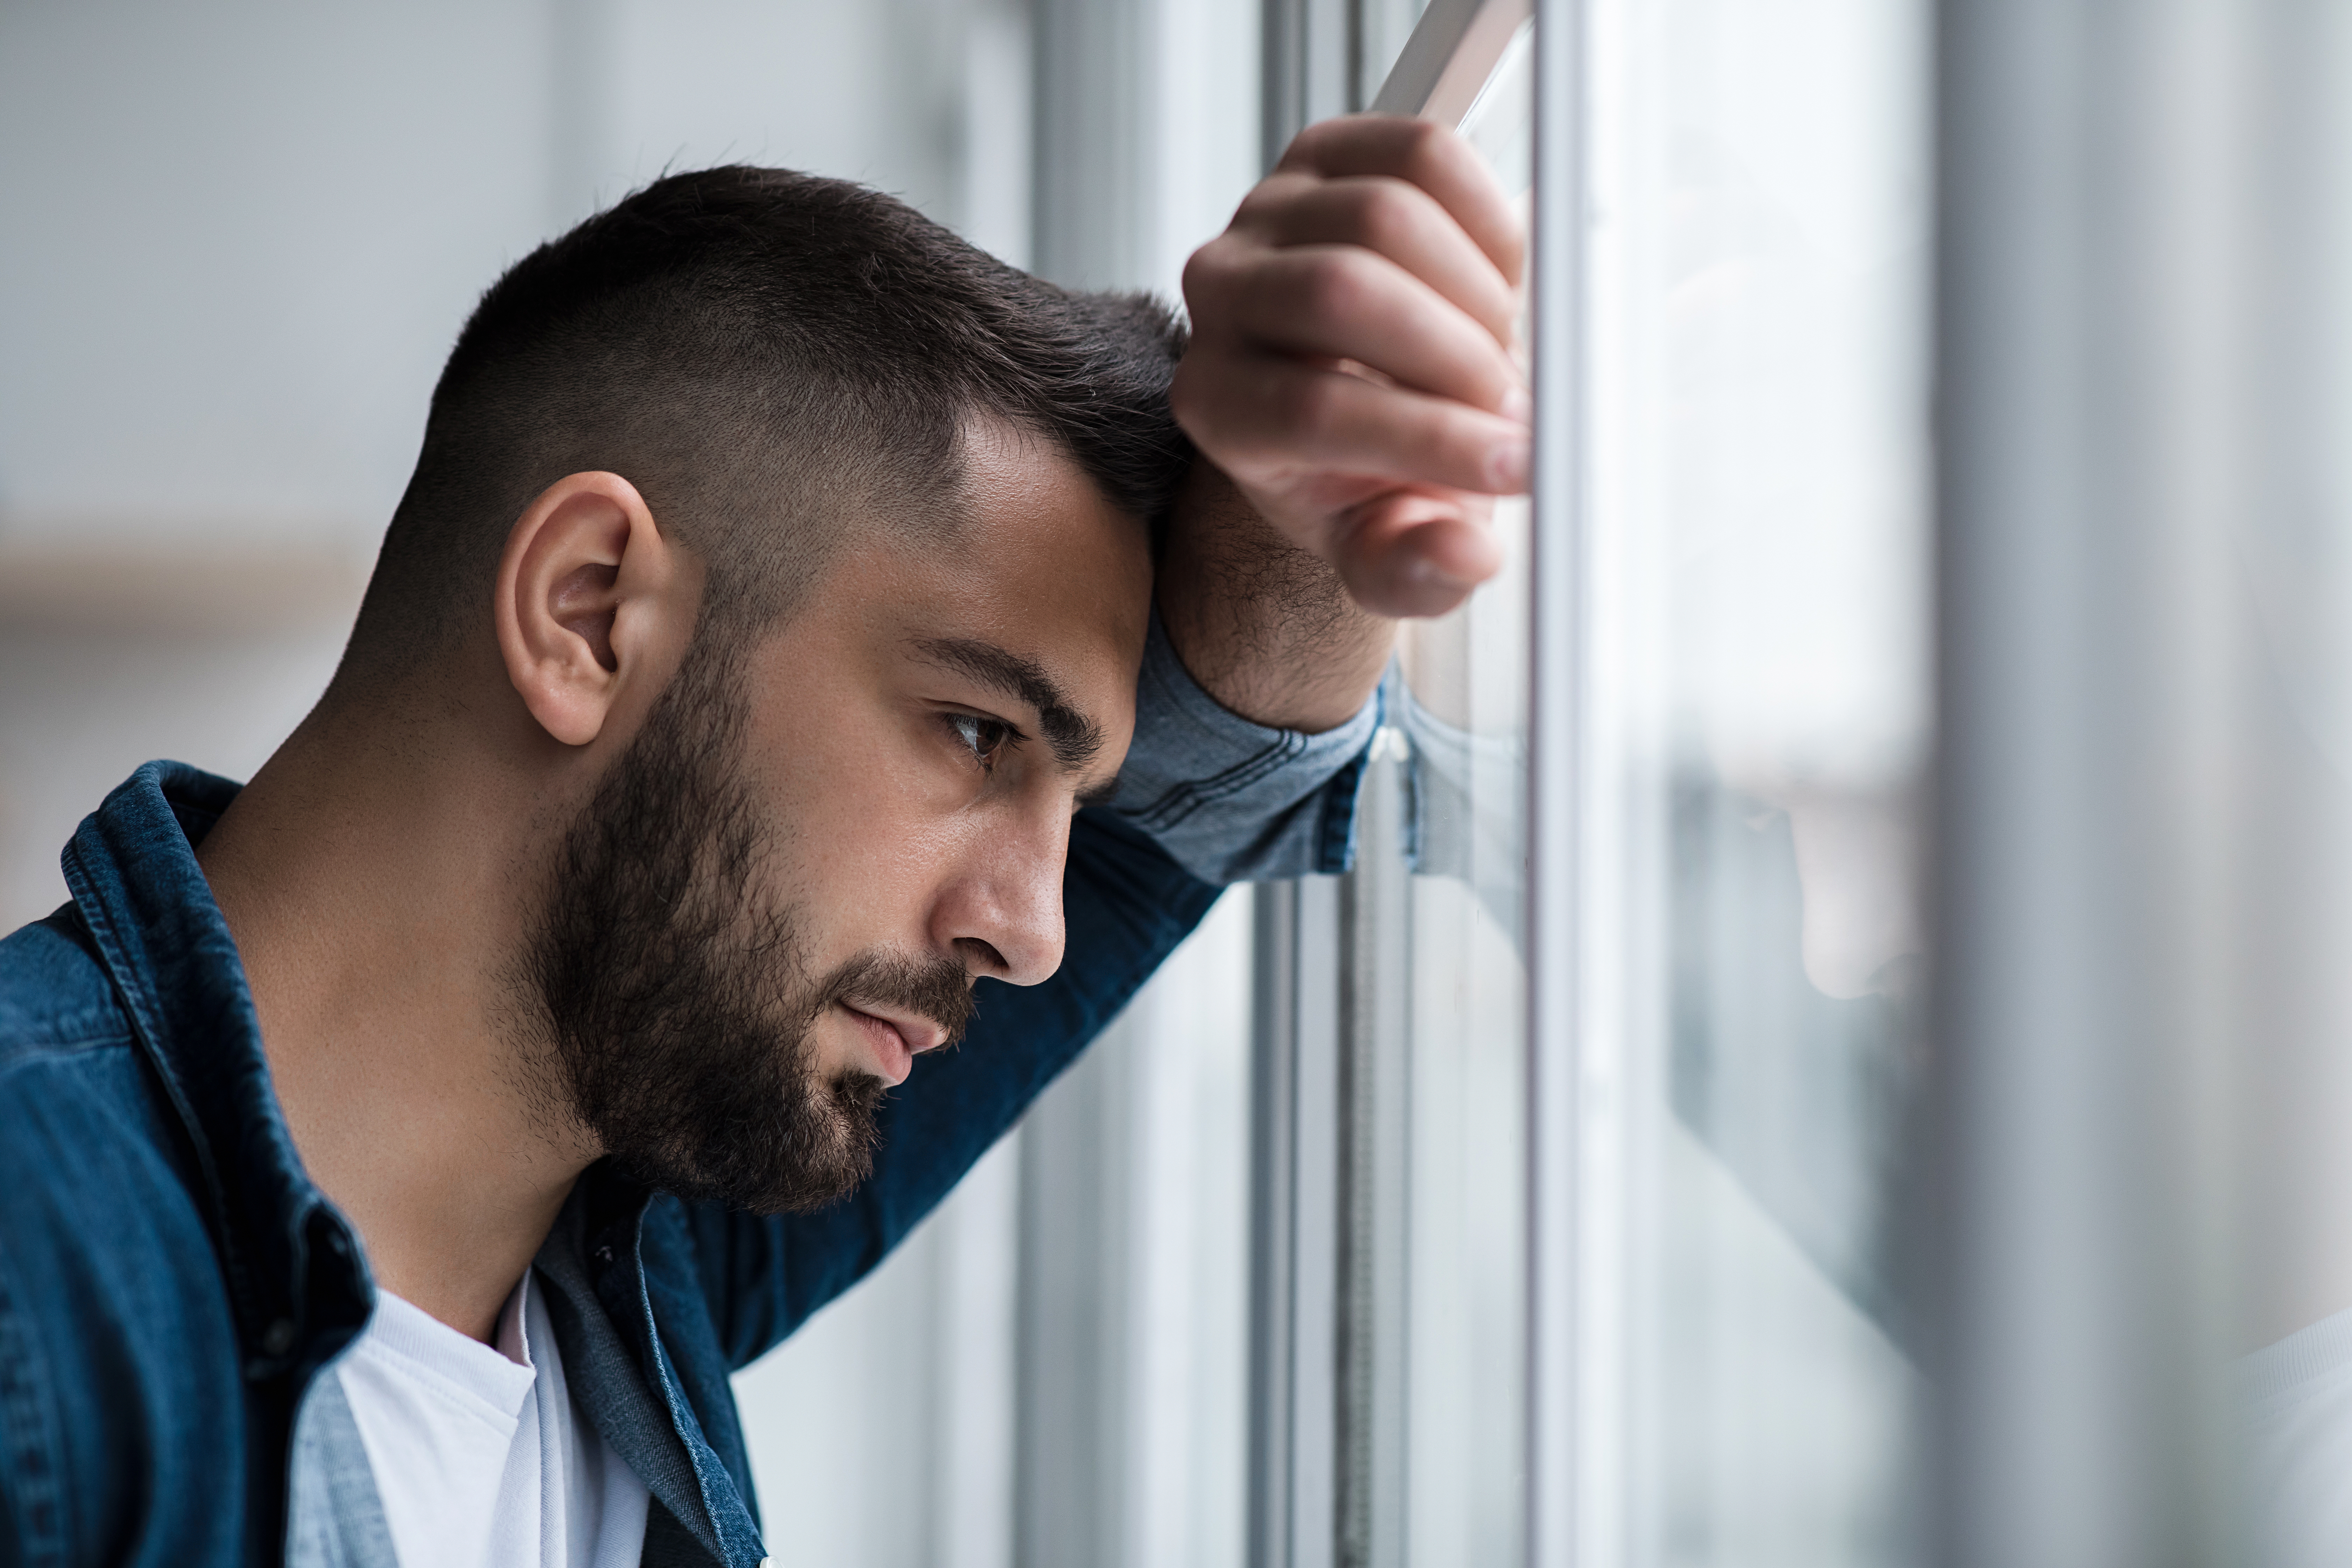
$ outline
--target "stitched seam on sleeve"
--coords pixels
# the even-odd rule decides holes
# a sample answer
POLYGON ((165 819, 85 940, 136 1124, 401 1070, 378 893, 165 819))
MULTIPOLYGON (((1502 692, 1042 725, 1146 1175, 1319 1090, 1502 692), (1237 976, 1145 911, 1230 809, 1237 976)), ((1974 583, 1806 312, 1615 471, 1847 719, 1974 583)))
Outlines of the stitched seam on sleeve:
POLYGON ((44 1363, 32 1342, 32 1327, 10 1294, 7 1276, 0 1273, 0 1450, 6 1461, 0 1468, 0 1486, 7 1489, 26 1568, 60 1568, 69 1560, 58 1436, 44 1363))
POLYGON ((1188 781, 1175 784, 1144 808, 1121 812, 1147 828, 1164 830, 1178 824, 1202 805, 1232 795, 1266 777, 1304 752, 1309 738, 1296 731, 1283 731, 1276 742, 1206 780, 1188 781))

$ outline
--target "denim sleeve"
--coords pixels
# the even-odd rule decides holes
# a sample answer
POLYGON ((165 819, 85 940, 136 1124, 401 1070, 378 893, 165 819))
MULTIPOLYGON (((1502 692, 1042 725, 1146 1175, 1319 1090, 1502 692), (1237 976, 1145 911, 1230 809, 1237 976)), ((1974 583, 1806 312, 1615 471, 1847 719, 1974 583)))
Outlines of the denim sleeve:
POLYGON ((919 1057, 908 1082, 889 1096, 878 1118, 882 1141, 871 1177, 848 1200, 814 1214, 766 1219, 708 1204, 685 1205, 700 1288, 730 1366, 748 1364, 866 1274, 920 1221, 1112 1018, 1213 904, 1220 889, 1181 867, 1165 850, 1115 813, 1098 808, 1082 812, 1075 822, 1064 889, 1067 942, 1064 964, 1048 982, 1024 988, 982 979, 977 987, 978 1010, 960 1047, 919 1057))
POLYGON ((1314 735, 1261 726, 1223 709, 1197 684, 1175 654, 1155 612, 1139 685, 1136 733, 1110 809, 1153 838, 1189 872, 1212 885, 1345 871, 1352 861, 1356 800, 1370 744, 1381 721, 1381 698, 1376 695, 1349 723, 1314 735))

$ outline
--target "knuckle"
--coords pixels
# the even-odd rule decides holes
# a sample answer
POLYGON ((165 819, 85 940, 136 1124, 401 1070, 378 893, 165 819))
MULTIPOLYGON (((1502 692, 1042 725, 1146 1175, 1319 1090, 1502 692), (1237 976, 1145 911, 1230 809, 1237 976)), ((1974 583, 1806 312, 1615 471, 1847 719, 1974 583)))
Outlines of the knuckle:
POLYGON ((1289 400, 1291 406, 1291 426, 1297 436, 1309 441, 1326 440, 1344 426, 1347 416, 1347 391, 1338 375, 1327 373, 1305 378, 1295 389, 1289 400))
POLYGON ((1196 268, 1212 276, 1222 276, 1239 264, 1247 248, 1245 244, 1229 231, 1210 240, 1194 250, 1187 264, 1188 272, 1196 268))
POLYGON ((1424 133, 1415 142, 1411 157, 1409 176, 1415 184, 1428 190, 1444 189, 1458 192, 1490 182, 1482 159, 1459 134, 1441 125, 1426 124, 1424 133))
POLYGON ((1210 363, 1217 354, 1214 349, 1188 354, 1180 363, 1171 384, 1169 393, 1171 411, 1188 430, 1216 431, 1223 422, 1221 416, 1230 400, 1220 385, 1218 368, 1210 363))
POLYGON ((1278 170, 1286 171, 1316 166, 1321 148, 1333 133, 1332 127, 1339 122, 1327 121, 1309 124, 1296 134, 1286 147, 1276 166, 1278 170))
POLYGON ((1196 250, 1187 261, 1181 275, 1181 287, 1188 303, 1197 315, 1205 311, 1213 314, 1225 310, 1236 287, 1237 279, 1245 268, 1245 260, 1235 253, 1235 247, 1216 239, 1196 250))
POLYGON ((1365 259, 1343 250, 1322 253, 1313 258, 1306 270, 1302 307, 1318 324, 1349 321, 1362 313, 1371 301, 1374 289, 1365 259))
POLYGON ((1319 188, 1328 177, 1318 171, 1295 170, 1270 174, 1254 189, 1262 193, 1265 201, 1276 202, 1289 200, 1319 188))
POLYGON ((1192 251, 1182 268, 1180 280, 1181 289, 1188 301, 1199 299, 1213 290, 1219 260, 1213 253, 1216 242, 1213 241, 1192 251))
POLYGON ((1180 364, 1170 390, 1170 409, 1185 433, 1223 465, 1249 462, 1265 443, 1262 376, 1227 353, 1215 353, 1198 357, 1190 355, 1180 364))
POLYGON ((1406 128, 1400 138, 1400 151, 1409 166, 1419 168, 1430 165, 1444 157, 1447 143, 1454 139, 1452 133, 1433 121, 1414 119, 1406 122, 1406 128))
POLYGON ((1355 219, 1363 241, 1376 249, 1390 250, 1413 239, 1423 217, 1411 187, 1391 179, 1367 182, 1357 193, 1355 219))
POLYGON ((1234 223, 1237 227, 1259 224, 1295 199, 1302 187, 1312 183, 1307 177, 1294 174, 1276 173, 1261 181, 1244 195, 1236 209, 1234 223))

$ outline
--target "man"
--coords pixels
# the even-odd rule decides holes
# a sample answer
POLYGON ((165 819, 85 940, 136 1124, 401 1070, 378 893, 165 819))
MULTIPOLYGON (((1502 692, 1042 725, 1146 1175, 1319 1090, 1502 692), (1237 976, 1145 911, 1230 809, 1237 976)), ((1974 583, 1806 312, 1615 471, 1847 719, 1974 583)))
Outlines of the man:
POLYGON ((1519 254, 1509 211, 1463 144, 1414 121, 1361 119, 1312 129, 1188 272, 1192 343, 1147 301, 1068 295, 1006 269, 873 192, 775 171, 725 169, 667 178, 522 261, 488 293, 453 353, 342 665, 318 708, 246 789, 170 763, 143 767, 85 823, 64 855, 72 903, 0 947, 0 1563, 753 1563, 764 1556, 727 1377, 875 1265, 1134 991, 1232 878, 1337 868, 1393 614, 1444 609, 1494 567, 1483 498, 1525 483, 1524 395, 1505 347, 1519 254))

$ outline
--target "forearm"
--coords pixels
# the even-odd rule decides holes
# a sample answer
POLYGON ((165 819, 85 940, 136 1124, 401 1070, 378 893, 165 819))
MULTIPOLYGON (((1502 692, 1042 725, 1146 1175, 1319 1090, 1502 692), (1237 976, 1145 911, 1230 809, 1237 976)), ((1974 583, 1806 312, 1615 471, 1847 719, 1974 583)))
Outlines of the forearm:
POLYGON ((1392 650, 1395 623, 1359 608, 1329 564, 1287 540, 1257 515, 1225 476, 1205 458, 1198 461, 1180 495, 1158 578, 1158 607, 1170 641, 1193 679, 1222 706, 1255 723, 1312 734, 1335 729, 1360 712, 1377 686, 1392 650))

